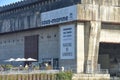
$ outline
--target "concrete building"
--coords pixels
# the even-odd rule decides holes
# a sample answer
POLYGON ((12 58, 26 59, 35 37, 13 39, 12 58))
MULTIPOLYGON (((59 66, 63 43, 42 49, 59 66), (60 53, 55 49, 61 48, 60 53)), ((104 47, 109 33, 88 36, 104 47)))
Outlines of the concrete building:
POLYGON ((100 69, 109 69, 110 73, 114 72, 119 71, 119 67, 120 65, 119 61, 120 55, 119 56, 120 50, 119 51, 120 43, 120 34, 119 36, 120 30, 120 1, 118 0, 25 0, 20 2, 19 2, 8 5, 2 6, 0 9, 0 62, 1 64, 5 63, 4 60, 11 58, 16 58, 21 57, 27 58, 31 57, 37 59, 39 64, 40 63, 48 62, 54 69, 63 66, 67 69, 73 69, 75 72, 80 73, 94 73, 100 69), (100 63, 101 67, 99 65, 100 63))

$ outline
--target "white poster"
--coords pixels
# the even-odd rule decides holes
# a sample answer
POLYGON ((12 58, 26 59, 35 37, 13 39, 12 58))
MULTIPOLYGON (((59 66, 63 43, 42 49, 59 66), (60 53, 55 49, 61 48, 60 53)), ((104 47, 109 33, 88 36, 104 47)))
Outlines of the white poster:
POLYGON ((74 59, 75 57, 75 25, 63 25, 65 26, 60 26, 60 55, 61 59, 74 59))
POLYGON ((77 5, 73 5, 73 6, 63 8, 50 11, 41 13, 41 26, 45 26, 50 25, 57 24, 70 21, 77 20, 77 5))

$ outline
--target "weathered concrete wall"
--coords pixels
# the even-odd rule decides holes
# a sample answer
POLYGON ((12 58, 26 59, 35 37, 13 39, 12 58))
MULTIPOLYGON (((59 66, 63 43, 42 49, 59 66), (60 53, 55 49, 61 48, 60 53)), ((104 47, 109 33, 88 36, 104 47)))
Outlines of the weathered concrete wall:
POLYGON ((88 21, 93 20, 98 20, 98 5, 84 4, 79 4, 78 7, 78 12, 77 17, 78 15, 78 20, 90 20, 88 21))
POLYGON ((32 32, 35 34, 35 33, 39 34, 39 61, 43 58, 59 58, 60 55, 59 50, 60 49, 59 42, 59 27, 55 26, 57 27, 51 27, 42 29, 36 32, 32 32))
POLYGON ((0 59, 0 63, 4 62, 4 60, 11 58, 23 57, 24 56, 23 51, 24 53, 24 37, 23 36, 16 33, 17 34, 12 34, 8 35, 10 34, 6 35, 1 35, 0 38, 0 57, 1 55, 0 59))
MULTIPOLYGON (((20 58, 24 57, 24 40, 25 36, 39 35, 39 41, 38 48, 39 56, 38 54, 39 61, 37 62, 41 62, 43 58, 58 58, 59 60, 59 65, 60 67, 63 66, 65 67, 65 69, 73 70, 73 68, 75 72, 76 70, 76 56, 75 57, 75 59, 60 59, 60 31, 60 27, 56 26, 52 26, 54 27, 50 27, 38 29, 26 31, 21 32, 13 33, 2 35, 0 37, 0 56, 1 54, 0 61, 1 59, 0 63, 4 63, 4 61, 2 61, 8 59, 12 57, 12 58, 16 58, 20 57, 20 58)), ((74 52, 75 56, 76 54, 76 52, 75 54, 74 52)))
POLYGON ((82 0, 81 3, 85 4, 89 4, 102 5, 115 6, 119 6, 120 5, 120 1, 118 0, 82 0))
MULTIPOLYGON (((40 14, 43 12, 55 9, 61 8, 72 5, 73 3, 75 4, 81 2, 77 0, 69 1, 57 0, 54 2, 51 1, 50 3, 45 1, 46 2, 40 3, 39 3, 32 5, 26 6, 22 8, 15 9, 5 12, 0 13, 0 33, 15 31, 20 30, 32 28, 35 28, 40 27, 40 14), (62 4, 65 3, 67 4, 62 4)), ((82 4, 78 4, 78 20, 96 20, 108 22, 120 22, 120 18, 119 13, 120 15, 120 9, 119 4, 120 6, 120 1, 118 0, 82 0, 82 4)), ((7 6, 3 8, 8 8, 8 6, 7 6)), ((10 5, 10 6, 14 7, 11 5, 10 5)), ((23 5, 23 2, 22 3, 23 5)))
POLYGON ((100 37, 100 42, 108 42, 111 43, 109 42, 114 43, 120 43, 120 25, 118 24, 114 25, 116 24, 103 24, 102 27, 100 37))
POLYGON ((120 21, 120 14, 119 16, 120 12, 120 7, 114 6, 113 6, 99 5, 101 6, 97 5, 89 4, 81 4, 79 5, 78 6, 78 19, 81 20, 98 20, 104 22, 115 22, 119 23, 120 21))
MULTIPOLYGON (((82 3, 84 4, 78 4, 78 12, 77 16, 78 20, 91 22, 89 23, 91 24, 79 26, 79 28, 76 28, 77 33, 76 36, 76 43, 81 44, 82 44, 82 48, 81 45, 77 45, 76 55, 76 59, 73 60, 61 60, 60 62, 60 66, 65 65, 65 66, 74 65, 74 63, 76 68, 77 66, 78 70, 79 72, 82 72, 83 70, 83 67, 81 68, 80 66, 87 65, 87 69, 89 66, 88 73, 90 69, 91 71, 89 72, 94 72, 97 66, 98 55, 99 43, 99 36, 101 28, 101 23, 104 22, 112 22, 119 23, 120 21, 120 7, 118 7, 120 3, 119 4, 120 1, 118 0, 82 0, 82 3), (79 63, 80 60, 85 60, 85 64, 84 61, 81 61, 79 66, 79 63), (80 52, 82 55, 82 56, 79 54, 80 52), (77 64, 76 66, 76 61, 77 59, 77 64), (83 26, 84 26, 86 27, 84 28, 83 26), (84 39, 89 39, 87 40, 84 39), (80 70, 82 70, 82 71, 79 71, 80 70)), ((39 61, 43 58, 54 57, 58 57, 59 59, 60 53, 60 44, 59 30, 58 26, 53 26, 55 27, 41 29, 35 30, 25 31, 18 33, 8 34, 0 36, 1 43, 0 48, 0 53, 3 57, 1 58, 2 60, 7 58, 12 57, 23 57, 24 55, 24 36, 34 35, 39 34, 39 61), (9 55, 9 51, 13 53, 10 55, 9 55), (8 54, 7 57, 3 54, 8 54), (16 55, 14 56, 11 55, 16 55), (47 51, 46 49, 47 47, 47 51)), ((42 8, 43 12, 49 10, 49 7, 43 7, 40 8, 38 5, 34 6, 33 5, 32 8, 30 6, 22 9, 18 9, 15 11, 13 11, 6 13, 0 15, 0 32, 18 31, 20 30, 34 28, 40 27, 40 12, 41 8, 42 8)), ((101 37, 101 41, 117 40, 118 34, 120 33, 119 30, 114 30, 104 29, 101 31, 101 35, 106 35, 101 37), (106 37, 107 35, 112 32, 116 32, 111 34, 114 36, 114 39, 109 39, 106 37)), ((62 8, 64 6, 63 4, 62 8)))
POLYGON ((60 53, 59 52, 60 47, 59 44, 59 28, 57 27, 48 27, 50 28, 46 28, 34 30, 27 31, 14 33, 2 35, 0 37, 0 56, 1 54, 0 61, 1 59, 0 63, 2 63, 5 61, 2 61, 10 58, 16 58, 20 57, 20 58, 24 57, 24 37, 27 36, 35 35, 39 35, 39 60, 40 62, 41 58, 59 58, 60 53))
POLYGON ((78 23, 76 27, 77 27, 76 30, 76 57, 77 61, 76 59, 77 64, 77 68, 75 69, 77 69, 77 73, 83 73, 84 71, 84 67, 85 53, 85 43, 84 45, 85 41, 84 43, 85 40, 84 35, 85 31, 84 27, 85 29, 84 23, 78 23))
POLYGON ((99 44, 100 35, 101 27, 101 22, 97 21, 91 21, 91 28, 90 33, 89 44, 88 55, 88 59, 86 67, 87 66, 86 72, 89 73, 95 73, 93 72, 97 70, 97 67, 98 58, 99 44))
POLYGON ((33 28, 42 27, 40 26, 41 22, 41 13, 46 12, 48 11, 57 9, 69 6, 71 5, 71 7, 73 3, 76 4, 76 3, 80 3, 80 1, 78 0, 74 0, 70 1, 66 0, 44 0, 46 1, 42 0, 41 1, 39 0, 31 0, 33 1, 29 0, 31 1, 22 1, 17 3, 4 6, 0 9, 0 33, 11 32, 22 30, 33 28))

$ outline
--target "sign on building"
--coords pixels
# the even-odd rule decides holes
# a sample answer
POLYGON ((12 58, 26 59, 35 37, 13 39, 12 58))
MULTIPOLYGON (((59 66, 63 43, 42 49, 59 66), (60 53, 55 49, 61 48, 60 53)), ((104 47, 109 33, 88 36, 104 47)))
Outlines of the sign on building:
POLYGON ((67 7, 59 9, 46 12, 41 13, 41 26, 45 26, 50 25, 57 24, 65 22, 72 21, 77 19, 77 6, 75 5, 73 6, 67 7))
POLYGON ((74 59, 75 57, 75 25, 63 25, 65 26, 60 26, 60 55, 61 59, 74 59))

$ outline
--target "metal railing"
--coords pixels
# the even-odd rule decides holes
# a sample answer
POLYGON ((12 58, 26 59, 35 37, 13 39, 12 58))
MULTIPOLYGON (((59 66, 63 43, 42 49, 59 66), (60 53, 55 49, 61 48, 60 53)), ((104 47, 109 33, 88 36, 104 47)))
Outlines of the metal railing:
POLYGON ((4 75, 11 74, 32 74, 43 73, 47 73, 47 74, 51 73, 56 74, 54 73, 59 73, 59 70, 8 70, 4 71, 1 71, 0 74, 4 75))
MULTIPOLYGON (((93 72, 85 72, 87 73, 100 74, 109 74, 109 70, 107 69, 100 69, 98 70, 97 70, 93 72)), ((77 66, 73 65, 69 65, 64 67, 65 69, 65 71, 72 71, 73 73, 77 71, 76 70, 77 66)), ((82 71, 81 70, 81 72, 82 72, 82 71)))

